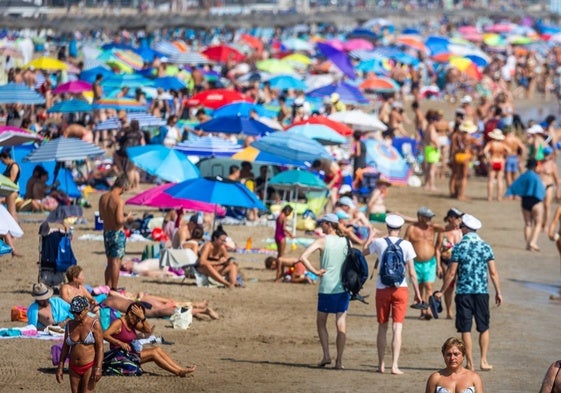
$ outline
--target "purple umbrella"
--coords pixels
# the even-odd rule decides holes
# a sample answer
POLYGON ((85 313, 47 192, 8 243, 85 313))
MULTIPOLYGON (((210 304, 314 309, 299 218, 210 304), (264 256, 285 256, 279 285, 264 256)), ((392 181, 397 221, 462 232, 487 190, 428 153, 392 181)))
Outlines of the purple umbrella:
POLYGON ((349 58, 346 53, 328 44, 324 43, 317 43, 317 49, 336 66, 348 77, 352 79, 356 79, 356 74, 354 69, 349 58))

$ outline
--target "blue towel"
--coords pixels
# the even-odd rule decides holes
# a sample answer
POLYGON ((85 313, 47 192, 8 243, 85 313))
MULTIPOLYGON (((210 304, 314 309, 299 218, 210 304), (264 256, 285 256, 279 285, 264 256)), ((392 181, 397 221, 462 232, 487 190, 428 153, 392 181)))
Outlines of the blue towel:
POLYGON ((545 199, 545 186, 537 173, 532 170, 528 170, 514 181, 507 190, 505 195, 508 196, 533 197, 541 201, 545 199))

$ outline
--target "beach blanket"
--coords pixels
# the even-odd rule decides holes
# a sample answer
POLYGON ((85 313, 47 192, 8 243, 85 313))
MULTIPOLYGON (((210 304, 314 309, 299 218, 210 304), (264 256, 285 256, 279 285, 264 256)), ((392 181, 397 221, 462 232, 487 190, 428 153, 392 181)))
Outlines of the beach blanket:
POLYGON ((33 325, 28 325, 23 327, 0 328, 0 339, 19 338, 29 338, 45 340, 59 340, 63 338, 64 332, 63 328, 56 329, 53 327, 48 327, 43 330, 39 330, 33 325))
MULTIPOLYGON (((103 241, 103 236, 101 233, 100 235, 94 234, 86 234, 82 235, 77 238, 78 240, 97 241, 103 241)), ((127 238, 127 242, 151 242, 152 240, 146 238, 141 235, 137 234, 131 234, 131 236, 127 238)))

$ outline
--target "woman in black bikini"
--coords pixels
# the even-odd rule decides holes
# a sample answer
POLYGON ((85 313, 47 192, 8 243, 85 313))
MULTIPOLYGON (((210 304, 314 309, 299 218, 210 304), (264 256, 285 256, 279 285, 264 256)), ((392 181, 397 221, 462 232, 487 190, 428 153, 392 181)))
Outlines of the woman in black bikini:
POLYGON ((199 263, 197 269, 200 273, 204 274, 229 288, 233 288, 237 284, 238 272, 238 265, 233 258, 229 256, 228 252, 225 245, 228 234, 220 226, 213 232, 211 241, 204 244, 200 251, 199 263))
POLYGON ((96 383, 100 380, 102 373, 103 349, 103 336, 102 331, 97 319, 89 316, 88 313, 90 303, 84 296, 75 296, 71 302, 70 310, 75 319, 66 325, 63 345, 56 375, 57 383, 63 382, 63 369, 65 360, 70 353, 69 366, 70 384, 72 393, 89 393, 94 391, 96 383))

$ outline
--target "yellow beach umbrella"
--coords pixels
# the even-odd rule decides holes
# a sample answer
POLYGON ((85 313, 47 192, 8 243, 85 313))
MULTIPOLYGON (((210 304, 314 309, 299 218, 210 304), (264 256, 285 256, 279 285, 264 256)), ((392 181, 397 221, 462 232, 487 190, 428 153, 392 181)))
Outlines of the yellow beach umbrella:
POLYGON ((293 64, 309 65, 313 62, 312 61, 309 57, 304 54, 300 53, 294 53, 282 58, 283 63, 284 62, 288 62, 286 63, 293 64))
POLYGON ((33 68, 52 71, 68 70, 68 66, 63 62, 57 59, 49 57, 39 57, 29 62, 24 68, 35 67, 33 68))

